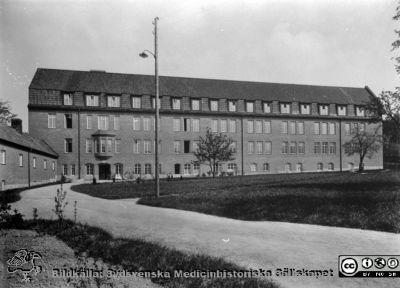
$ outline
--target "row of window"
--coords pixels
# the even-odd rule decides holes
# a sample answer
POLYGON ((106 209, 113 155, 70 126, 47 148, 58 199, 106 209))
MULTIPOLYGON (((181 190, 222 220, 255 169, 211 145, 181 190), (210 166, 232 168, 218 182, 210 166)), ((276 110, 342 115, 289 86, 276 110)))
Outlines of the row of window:
MULTIPOLYGON (((116 95, 107 95, 107 107, 121 107, 121 103, 120 96, 116 95)), ((85 102, 86 106, 99 106, 99 95, 93 95, 87 94, 85 97, 85 102)), ((273 111, 285 114, 289 114, 293 113, 292 108, 292 104, 288 102, 279 102, 279 111, 273 111)), ((219 99, 210 99, 208 109, 211 111, 225 111, 225 109, 221 109, 219 99)), ((140 96, 131 96, 131 107, 139 109, 143 108, 142 97, 140 96)), ((305 115, 311 114, 311 103, 299 103, 299 113, 305 115)), ((182 110, 182 99, 177 97, 171 97, 171 106, 173 110, 182 110)), ((330 115, 330 110, 328 104, 318 104, 318 115, 330 115)), ((202 110, 201 99, 191 99, 190 103, 191 105, 191 110, 196 111, 202 110)), ((348 109, 347 105, 336 105, 336 114, 340 116, 344 116, 348 115, 348 109)), ((238 100, 228 100, 227 109, 230 112, 234 112, 238 111, 238 100)), ((63 105, 73 105, 73 93, 63 93, 63 105)), ((255 112, 255 101, 245 101, 245 111, 249 113, 255 112)), ((264 113, 272 113, 272 102, 262 102, 262 109, 264 113)), ((355 106, 355 112, 356 116, 365 116, 364 106, 355 106)), ((152 96, 152 108, 155 109, 155 98, 152 96)))
MULTIPOLYGON (((7 164, 7 155, 6 150, 0 150, 0 164, 5 165, 7 164)), ((18 158, 19 167, 23 167, 24 165, 24 155, 19 153, 18 158)), ((32 166, 33 168, 37 168, 37 157, 32 157, 32 166)), ((43 159, 42 165, 44 170, 47 170, 48 164, 48 163, 47 159, 43 159)), ((52 166, 51 168, 54 172, 55 168, 55 161, 52 161, 52 166)))

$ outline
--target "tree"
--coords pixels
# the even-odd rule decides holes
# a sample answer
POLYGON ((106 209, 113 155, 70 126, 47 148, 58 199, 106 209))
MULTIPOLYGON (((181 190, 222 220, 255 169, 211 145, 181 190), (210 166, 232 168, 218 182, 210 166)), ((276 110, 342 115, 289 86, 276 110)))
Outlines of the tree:
POLYGON ((0 99, 0 123, 6 123, 13 118, 14 118, 18 115, 11 113, 11 108, 8 102, 9 101, 4 101, 0 99))
POLYGON ((381 126, 378 126, 373 133, 358 129, 355 132, 352 139, 343 144, 346 155, 351 156, 355 154, 359 154, 359 172, 362 172, 364 169, 364 160, 367 156, 370 160, 374 154, 380 149, 382 141, 382 136, 378 132, 381 126))
POLYGON ((218 165, 224 162, 234 160, 233 156, 234 152, 233 148, 231 147, 233 140, 224 135, 220 133, 212 133, 208 128, 206 133, 205 138, 199 136, 199 141, 197 149, 193 153, 197 160, 191 161, 195 164, 202 164, 207 163, 211 170, 213 177, 215 177, 216 171, 218 165))

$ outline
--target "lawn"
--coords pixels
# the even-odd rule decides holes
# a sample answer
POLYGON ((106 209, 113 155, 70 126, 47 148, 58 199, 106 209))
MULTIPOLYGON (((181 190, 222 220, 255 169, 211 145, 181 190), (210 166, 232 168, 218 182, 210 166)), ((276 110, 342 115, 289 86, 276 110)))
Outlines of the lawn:
POLYGON ((108 199, 119 199, 140 197, 139 204, 187 210, 243 220, 258 221, 262 220, 292 222, 365 229, 400 233, 400 172, 388 171, 374 171, 361 174, 357 173, 314 173, 267 175, 209 178, 200 178, 188 180, 178 180, 170 182, 163 181, 161 185, 161 198, 153 198, 154 183, 150 182, 141 184, 125 182, 93 185, 87 184, 73 186, 73 190, 93 196, 108 199))

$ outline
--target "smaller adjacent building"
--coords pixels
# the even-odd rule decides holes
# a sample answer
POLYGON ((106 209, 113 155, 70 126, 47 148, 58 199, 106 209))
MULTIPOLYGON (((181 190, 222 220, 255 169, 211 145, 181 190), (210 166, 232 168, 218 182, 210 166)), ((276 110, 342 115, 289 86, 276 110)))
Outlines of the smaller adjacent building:
POLYGON ((22 133, 22 121, 14 118, 10 127, 4 124, 0 123, 0 191, 17 188, 26 187, 57 181, 57 153, 48 146, 47 143, 26 133, 22 133))

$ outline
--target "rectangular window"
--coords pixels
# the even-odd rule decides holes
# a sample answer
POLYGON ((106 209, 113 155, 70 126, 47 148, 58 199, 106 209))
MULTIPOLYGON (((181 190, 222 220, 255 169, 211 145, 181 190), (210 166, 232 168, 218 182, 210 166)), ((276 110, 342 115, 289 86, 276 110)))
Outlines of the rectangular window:
POLYGON ((0 153, 1 154, 0 161, 1 161, 0 163, 4 165, 6 164, 6 152, 5 150, 1 150, 0 153))
POLYGON ((305 142, 299 142, 298 145, 298 153, 301 154, 305 154, 305 142))
MULTIPOLYGON (((152 110, 153 109, 157 108, 155 106, 155 97, 151 97, 152 110)), ((158 108, 161 109, 161 97, 159 97, 158 104, 158 108)))
POLYGON ((133 130, 138 131, 140 130, 140 118, 133 117, 133 130))
POLYGON ((314 122, 314 134, 316 135, 320 134, 320 123, 318 122, 314 122))
POLYGON ((336 134, 335 123, 329 123, 329 133, 330 135, 334 135, 336 134))
POLYGON ((54 113, 49 113, 48 116, 48 128, 56 128, 56 114, 54 113))
POLYGON ((152 173, 151 168, 151 164, 147 163, 146 165, 145 163, 145 174, 151 174, 152 173))
POLYGON ((143 130, 146 131, 150 131, 150 118, 143 118, 143 130))
POLYGON ((86 164, 86 175, 93 175, 93 169, 94 171, 93 167, 93 164, 86 164))
POLYGON ((295 134, 296 132, 296 122, 294 121, 290 121, 289 124, 289 134, 295 134))
POLYGON ((327 135, 328 126, 326 122, 322 122, 321 125, 321 134, 323 135, 327 135))
POLYGON ((211 122, 211 132, 215 132, 214 133, 218 132, 218 120, 214 119, 212 119, 211 122))
POLYGON ((365 111, 364 107, 358 106, 356 106, 356 116, 360 116, 361 117, 365 116, 365 111))
POLYGON ((190 119, 188 118, 184 118, 183 121, 184 119, 183 124, 184 124, 183 131, 190 131, 190 119))
POLYGON ((110 107, 120 107, 120 96, 107 96, 107 106, 110 107))
POLYGON ((324 104, 320 104, 322 105, 319 105, 319 114, 322 115, 329 115, 329 106, 324 104))
POLYGON ((258 134, 262 133, 262 121, 256 120, 255 123, 255 133, 259 133, 258 134))
POLYGON ((68 138, 64 140, 65 148, 64 146, 65 150, 65 153, 71 153, 72 151, 72 139, 70 138, 68 138))
POLYGON ((65 114, 64 117, 64 128, 69 129, 73 128, 72 127, 72 114, 65 114))
POLYGON ((213 111, 218 111, 218 100, 210 100, 210 110, 213 111))
POLYGON ((344 105, 338 105, 337 108, 337 114, 340 116, 346 116, 347 114, 347 107, 344 105))
POLYGON ((67 164, 63 164, 63 175, 68 175, 68 165, 67 164))
POLYGON ((184 143, 184 153, 190 153, 190 142, 189 140, 185 140, 184 143))
POLYGON ((252 120, 247 120, 247 132, 250 133, 254 133, 254 121, 252 120))
POLYGON ((86 148, 85 146, 86 153, 92 153, 92 148, 93 150, 92 145, 92 140, 90 139, 86 139, 86 148))
POLYGON ((320 154, 321 152, 321 146, 320 142, 314 142, 314 154, 320 154))
POLYGON ((140 140, 134 139, 133 142, 133 153, 135 154, 139 154, 140 152, 140 140))
POLYGON ((291 113, 290 104, 288 103, 281 103, 280 106, 280 112, 284 114, 289 114, 291 113))
POLYGON ((134 174, 139 175, 141 174, 141 164, 135 164, 134 167, 134 174))
POLYGON ((107 152, 110 153, 112 152, 112 140, 109 138, 107 138, 107 152))
POLYGON ((176 110, 180 110, 181 108, 181 99, 177 98, 172 98, 172 109, 176 110))
POLYGON ((359 132, 365 132, 365 123, 359 123, 358 126, 359 132))
POLYGON ((192 110, 199 111, 200 109, 200 100, 196 99, 192 99, 191 102, 191 104, 192 110))
POLYGON ((86 118, 86 129, 92 129, 92 115, 87 115, 86 118))
POLYGON ((105 115, 99 115, 98 118, 98 129, 103 130, 108 130, 109 124, 108 126, 109 122, 109 117, 105 115))
POLYGON ((141 108, 141 97, 139 96, 133 96, 132 99, 132 108, 137 108, 137 109, 141 108))
POLYGON ((72 94, 68 93, 64 93, 63 96, 63 104, 66 105, 73 105, 73 99, 72 94))
POLYGON ((33 157, 33 166, 32 164, 33 168, 36 168, 36 157, 33 157))
POLYGON ((52 164, 52 170, 55 171, 55 161, 53 161, 52 164))
POLYGON ((328 154, 328 142, 322 142, 322 154, 328 154))
POLYGON ((264 121, 264 133, 269 134, 271 133, 271 121, 264 121))
POLYGON ((174 148, 174 152, 175 154, 179 154, 180 152, 180 141, 174 141, 173 144, 174 148))
POLYGON ((192 149, 194 150, 192 151, 197 151, 199 143, 199 141, 193 141, 193 142, 192 146, 193 145, 192 149))
POLYGON ((143 141, 144 145, 144 154, 150 154, 151 152, 151 145, 149 140, 145 140, 143 141))
POLYGON ((257 154, 261 155, 262 153, 263 155, 263 142, 259 141, 257 142, 256 143, 257 154))
POLYGON ((355 134, 357 132, 358 128, 358 123, 351 123, 351 134, 355 134))
POLYGON ((331 142, 330 144, 329 153, 332 154, 336 154, 336 142, 331 142))
POLYGON ((236 133, 236 120, 229 120, 229 132, 234 133, 236 133))
POLYGON ((345 135, 350 135, 351 134, 350 131, 351 133, 350 128, 350 123, 345 123, 345 135))
POLYGON ((120 130, 120 117, 118 116, 114 116, 114 130, 120 130))
POLYGON ((97 95, 86 95, 86 106, 99 106, 99 96, 97 95))
POLYGON ((264 102, 263 105, 263 109, 264 113, 271 113, 271 103, 269 102, 264 102))
POLYGON ((200 130, 200 119, 192 119, 192 131, 195 132, 199 132, 200 130))
POLYGON ((254 142, 248 142, 248 154, 253 154, 254 152, 254 142))
POLYGON ((173 131, 175 132, 179 132, 180 130, 180 124, 181 120, 178 118, 174 118, 173 121, 173 131))
POLYGON ((116 139, 115 142, 115 153, 120 153, 120 148, 121 140, 120 139, 116 139))
POLYGON ((283 143, 282 141, 282 154, 288 154, 289 146, 288 142, 284 141, 283 143))
POLYGON ((233 153, 236 153, 237 151, 237 142, 235 141, 233 141, 230 146, 231 149, 233 153))
POLYGON ((301 135, 304 134, 304 122, 297 122, 297 133, 301 135))
POLYGON ((246 112, 254 112, 254 102, 246 102, 246 112))
POLYGON ((296 149, 297 151, 296 147, 297 149, 296 144, 296 142, 290 142, 290 154, 296 154, 296 149))
POLYGON ((100 139, 100 151, 101 153, 105 153, 106 151, 106 139, 100 139))
POLYGON ((281 133, 283 134, 287 134, 288 132, 288 122, 286 121, 282 121, 281 124, 281 133))
POLYGON ((265 154, 271 154, 272 152, 272 143, 271 141, 267 141, 266 143, 265 141, 265 151, 264 149, 265 154))
POLYGON ((19 154, 19 167, 23 167, 23 154, 19 154))
POLYGON ((237 111, 237 106, 236 101, 228 101, 228 108, 229 112, 233 112, 237 111))
POLYGON ((220 132, 222 133, 226 133, 227 131, 227 120, 220 120, 220 132))
POLYGON ((76 171, 75 164, 72 164, 71 167, 71 175, 74 176, 76 175, 76 171))
POLYGON ((300 113, 304 115, 309 115, 310 113, 310 104, 300 104, 300 113))

